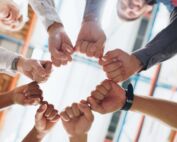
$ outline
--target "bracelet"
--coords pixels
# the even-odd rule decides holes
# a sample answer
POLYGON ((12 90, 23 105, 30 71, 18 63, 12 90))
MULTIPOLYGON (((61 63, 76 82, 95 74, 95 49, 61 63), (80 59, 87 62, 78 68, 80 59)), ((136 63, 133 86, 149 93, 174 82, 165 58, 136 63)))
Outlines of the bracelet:
POLYGON ((125 90, 126 94, 126 100, 124 106, 120 109, 123 110, 128 111, 131 107, 133 103, 134 97, 134 93, 132 92, 134 92, 132 84, 131 83, 127 86, 129 87, 125 90))

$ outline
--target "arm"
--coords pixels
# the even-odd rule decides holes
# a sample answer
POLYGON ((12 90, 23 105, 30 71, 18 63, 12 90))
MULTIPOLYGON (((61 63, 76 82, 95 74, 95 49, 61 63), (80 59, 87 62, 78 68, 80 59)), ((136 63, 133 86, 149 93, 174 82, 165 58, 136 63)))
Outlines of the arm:
POLYGON ((50 53, 51 51, 51 59, 53 64, 58 67, 62 65, 66 65, 68 62, 72 60, 72 58, 71 56, 73 52, 73 46, 68 36, 64 30, 64 27, 55 8, 54 1, 52 0, 37 0, 39 1, 34 0, 30 0, 30 3, 34 10, 43 22, 47 31, 49 35, 48 41, 49 49, 50 53))
POLYGON ((100 21, 101 16, 103 12, 103 8, 106 1, 107 0, 86 0, 86 5, 84 15, 83 21, 92 20, 100 21))
POLYGON ((48 30, 49 27, 56 22, 57 23, 62 23, 57 12, 55 8, 55 4, 53 0, 37 0, 39 1, 34 0, 30 0, 29 2, 31 6, 37 15, 39 16, 43 23, 46 29, 48 30))
POLYGON ((87 134, 79 136, 76 136, 70 137, 70 142, 87 142, 87 134))
POLYGON ((87 0, 86 2, 86 6, 84 14, 83 20, 79 34, 77 39, 76 46, 75 44, 76 49, 82 53, 83 53, 90 57, 94 57, 98 58, 103 56, 104 49, 104 45, 106 40, 106 36, 104 32, 101 27, 101 21, 100 19, 103 12, 103 8, 106 0, 87 0))
POLYGON ((26 105, 34 105, 38 104, 42 101, 43 97, 42 96, 42 92, 39 87, 37 83, 36 82, 32 82, 32 83, 27 84, 20 87, 14 89, 14 90, 0 94, 0 109, 2 109, 6 107, 10 106, 14 104, 17 104, 25 106, 26 105))
POLYGON ((60 115, 61 117, 62 123, 67 133, 68 133, 70 142, 87 142, 87 134, 90 129, 93 122, 94 117, 87 103, 88 102, 86 102, 82 100, 79 104, 73 103, 71 107, 67 107, 63 112, 62 111, 60 115))
MULTIPOLYGON (((94 92, 93 90, 91 97, 88 98, 88 102, 90 103, 92 109, 97 112, 104 114, 116 111, 122 109, 126 101, 125 90, 118 85, 112 81, 108 80, 103 81, 100 86, 99 84, 94 92)), ((131 108, 131 111, 140 112, 153 117, 161 121, 175 129, 177 129, 177 113, 176 109, 177 107, 177 103, 160 99, 158 99, 151 97, 144 97, 136 95, 135 94, 133 104, 131 108)))
POLYGON ((167 124, 172 127, 172 128, 177 129, 177 103, 161 99, 157 99, 155 98, 135 95, 133 104, 131 108, 131 111, 140 112, 148 115, 160 120, 161 121, 167 124))
POLYGON ((22 73, 27 76, 33 80, 37 81, 38 82, 46 81, 48 78, 51 72, 52 64, 50 61, 40 61, 32 59, 28 59, 21 56, 13 52, 7 50, 3 48, 0 48, 0 72, 9 74, 10 75, 15 75, 17 71, 22 73))
POLYGON ((145 70, 156 64, 164 61, 174 56, 177 52, 177 47, 176 49, 177 43, 177 33, 176 35, 177 29, 177 7, 173 12, 171 16, 171 23, 163 30, 151 41, 147 44, 145 48, 139 50, 133 53, 141 62, 143 66, 143 68, 141 69, 145 70))
POLYGON ((106 73, 108 78, 116 82, 120 82, 126 80, 131 76, 136 73, 142 70, 145 70, 156 64, 166 60, 174 56, 177 52, 177 47, 176 49, 177 43, 177 13, 177 9, 175 9, 173 15, 174 13, 173 18, 170 25, 159 33, 152 41, 147 44, 145 48, 139 50, 134 52, 133 54, 129 54, 119 49, 107 52, 105 56, 100 60, 100 64, 102 65, 104 70, 106 73))
POLYGON ((41 142, 43 138, 44 138, 46 134, 48 134, 51 130, 56 124, 58 121, 60 117, 58 114, 58 112, 54 107, 53 105, 46 103, 48 102, 43 102, 37 111, 35 117, 35 126, 33 128, 23 140, 22 142, 41 142))

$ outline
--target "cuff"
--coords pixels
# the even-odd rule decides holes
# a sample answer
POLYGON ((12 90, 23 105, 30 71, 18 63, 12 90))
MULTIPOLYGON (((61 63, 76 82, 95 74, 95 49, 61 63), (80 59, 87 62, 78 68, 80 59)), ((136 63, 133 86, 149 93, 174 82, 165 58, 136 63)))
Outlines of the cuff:
POLYGON ((144 54, 143 50, 139 50, 132 53, 135 57, 136 55, 136 59, 137 57, 141 63, 142 69, 139 71, 146 70, 148 68, 148 64, 149 58, 146 54, 144 54))

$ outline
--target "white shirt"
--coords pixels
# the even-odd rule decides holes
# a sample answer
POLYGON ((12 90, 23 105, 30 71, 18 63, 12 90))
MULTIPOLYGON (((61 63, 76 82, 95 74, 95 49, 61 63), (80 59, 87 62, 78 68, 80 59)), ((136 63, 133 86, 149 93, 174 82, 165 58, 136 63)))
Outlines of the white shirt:
MULTIPOLYGON (((49 26, 55 22, 61 23, 61 21, 59 17, 55 8, 54 1, 52 0, 13 0, 18 6, 25 22, 28 20, 28 3, 29 3, 35 12, 39 17, 42 21, 46 29, 47 30, 49 26)), ((14 59, 19 57, 19 55, 15 53, 14 53, 2 48, 0 48, 0 71, 1 73, 5 73, 13 76, 14 74, 15 76, 15 71, 14 71, 11 69, 14 59)))

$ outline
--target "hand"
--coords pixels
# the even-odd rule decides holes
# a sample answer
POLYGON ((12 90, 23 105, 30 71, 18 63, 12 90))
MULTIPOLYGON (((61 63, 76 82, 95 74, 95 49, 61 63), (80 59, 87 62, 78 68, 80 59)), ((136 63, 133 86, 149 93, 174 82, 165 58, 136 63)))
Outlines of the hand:
POLYGON ((89 130, 92 124, 94 117, 87 103, 80 102, 82 103, 79 104, 73 103, 71 107, 68 107, 64 110, 66 111, 61 112, 60 114, 63 125, 68 134, 72 137, 78 136, 86 134, 89 130))
POLYGON ((78 38, 76 44, 76 49, 82 53, 84 53, 88 56, 91 57, 95 57, 99 58, 103 56, 104 49, 104 45, 106 40, 106 37, 104 32, 101 28, 99 24, 95 21, 87 21, 83 22, 78 38))
POLYGON ((68 62, 72 60, 72 58, 71 56, 73 52, 73 46, 69 38, 65 32, 63 27, 62 25, 58 23, 55 23, 51 26, 50 26, 48 31, 49 35, 49 50, 51 53, 51 58, 54 65, 58 67, 62 65, 64 65, 68 63, 68 62))
POLYGON ((49 61, 40 61, 32 59, 26 59, 22 57, 21 56, 17 64, 17 70, 30 78, 35 81, 39 83, 42 82, 46 81, 48 79, 52 69, 52 63, 49 61))
POLYGON ((126 99, 125 92, 125 90, 118 85, 112 81, 108 80, 106 80, 101 83, 101 84, 96 87, 96 90, 92 92, 90 97, 87 98, 87 100, 91 107, 91 109, 102 114, 104 114, 116 111, 122 108, 125 103, 126 99))
POLYGON ((37 111, 35 117, 35 128, 38 134, 38 138, 42 137, 51 130, 58 121, 60 117, 57 110, 56 109, 55 110, 53 105, 46 103, 48 102, 43 102, 40 107, 37 111))
POLYGON ((118 82, 126 80, 132 75, 137 72, 141 70, 141 63, 134 55, 130 55, 127 53, 119 49, 118 49, 111 51, 107 52, 105 56, 100 60, 100 64, 104 67, 103 68, 107 75, 107 77, 115 82, 118 82))
POLYGON ((42 93, 41 89, 40 89, 38 84, 35 82, 30 83, 28 84, 17 88, 12 91, 12 96, 13 94, 12 98, 14 103, 22 105, 36 105, 38 104, 43 100, 42 93))
POLYGON ((21 15, 17 5, 12 1, 2 1, 0 7, 0 25, 2 25, 5 29, 14 31, 19 29, 23 26, 24 22, 21 20, 23 20, 22 15, 21 15))

